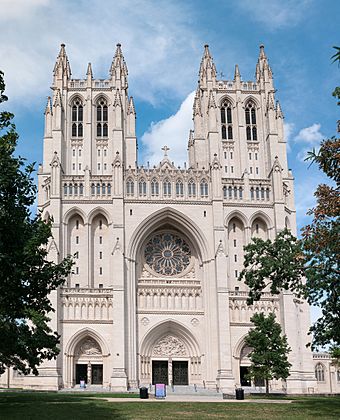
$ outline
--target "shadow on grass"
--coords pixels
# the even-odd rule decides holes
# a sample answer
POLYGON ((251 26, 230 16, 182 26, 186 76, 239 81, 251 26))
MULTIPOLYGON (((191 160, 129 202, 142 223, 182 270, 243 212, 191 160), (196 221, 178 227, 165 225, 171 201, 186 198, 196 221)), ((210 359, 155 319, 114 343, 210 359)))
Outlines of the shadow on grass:
POLYGON ((0 393, 0 420, 14 420, 18 419, 33 420, 37 419, 42 420, 67 419, 71 420, 76 419, 103 419, 107 418, 120 420, 128 418, 122 414, 113 406, 108 405, 106 401, 99 398, 95 399, 99 395, 93 394, 65 394, 46 392, 22 392, 12 393, 0 393))
POLYGON ((254 420, 291 419, 303 420, 310 419, 340 419, 340 397, 319 397, 293 398, 293 402, 289 404, 262 404, 255 401, 247 403, 229 403, 171 402, 108 402, 103 399, 113 394, 95 394, 79 393, 73 394, 33 392, 15 392, 10 393, 0 393, 0 420, 54 420, 65 419, 69 420, 88 419, 146 420, 155 419, 169 420, 178 419, 192 420, 225 418, 254 420))

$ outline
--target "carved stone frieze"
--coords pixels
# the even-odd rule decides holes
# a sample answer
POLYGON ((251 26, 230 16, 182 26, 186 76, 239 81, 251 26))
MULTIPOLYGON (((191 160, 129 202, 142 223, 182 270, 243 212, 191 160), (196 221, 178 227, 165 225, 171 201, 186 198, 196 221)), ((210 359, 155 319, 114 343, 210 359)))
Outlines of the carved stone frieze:
POLYGON ((164 337, 154 346, 152 354, 154 356, 185 356, 187 355, 187 351, 185 346, 182 341, 178 338, 174 336, 170 335, 168 335, 164 337))

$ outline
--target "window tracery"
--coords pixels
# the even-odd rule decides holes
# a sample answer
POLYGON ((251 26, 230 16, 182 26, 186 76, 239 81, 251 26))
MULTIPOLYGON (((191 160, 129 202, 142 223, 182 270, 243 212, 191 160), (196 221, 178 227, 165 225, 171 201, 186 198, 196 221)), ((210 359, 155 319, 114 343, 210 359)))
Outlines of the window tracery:
POLYGON ((324 382, 325 380, 325 375, 324 366, 320 363, 318 363, 315 368, 315 376, 317 381, 320 382, 324 382))
POLYGON ((72 123, 72 134, 71 132, 72 137, 83 137, 83 106, 81 101, 78 97, 73 101, 72 108, 72 119, 71 117, 72 123))
POLYGON ((232 107, 229 101, 225 100, 222 105, 221 108, 221 121, 222 139, 231 140, 233 139, 232 118, 232 107))
POLYGON ((245 110, 246 130, 246 136, 247 140, 252 141, 258 141, 257 134, 256 109, 255 104, 251 101, 249 101, 246 106, 245 110))
POLYGON ((102 98, 103 99, 100 99, 97 105, 97 137, 108 137, 108 109, 106 101, 102 98))
POLYGON ((147 243, 144 250, 144 256, 146 264, 154 271, 160 275, 171 276, 180 274, 189 266, 191 259, 191 251, 189 246, 184 239, 173 233, 159 233, 152 236, 147 243))

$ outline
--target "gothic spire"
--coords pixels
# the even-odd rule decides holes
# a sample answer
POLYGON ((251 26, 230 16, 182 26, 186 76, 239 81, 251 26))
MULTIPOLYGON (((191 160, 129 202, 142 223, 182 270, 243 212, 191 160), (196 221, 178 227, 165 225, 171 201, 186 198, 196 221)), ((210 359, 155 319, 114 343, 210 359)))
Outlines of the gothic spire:
POLYGON ((209 46, 206 44, 204 47, 203 57, 202 58, 199 71, 199 80, 204 84, 208 81, 215 81, 217 72, 216 73, 216 68, 209 50, 209 46))
POLYGON ((91 63, 89 61, 88 65, 86 75, 92 79, 93 75, 91 63))
POLYGON ((284 117, 280 104, 280 103, 278 100, 276 103, 276 118, 280 118, 283 119, 284 117))
POLYGON ((234 77, 234 81, 242 79, 241 78, 241 77, 238 64, 236 64, 235 67, 234 77))
POLYGON ((130 114, 135 114, 135 110, 134 103, 132 95, 129 100, 128 110, 127 112, 128 116, 130 114))
POLYGON ((54 80, 59 79, 63 79, 65 76, 68 80, 71 76, 71 70, 68 58, 66 53, 65 44, 61 44, 61 47, 55 64, 53 72, 54 80))
POLYGON ((120 76, 122 73, 126 76, 128 72, 124 57, 122 51, 120 42, 116 44, 116 49, 115 54, 112 61, 110 69, 110 75, 113 77, 115 74, 116 78, 120 78, 120 76))
POLYGON ((53 113, 52 112, 52 110, 51 97, 49 96, 48 95, 47 102, 45 110, 45 115, 53 113))
POLYGON ((196 94, 194 99, 193 110, 193 114, 194 116, 197 115, 201 116, 202 115, 201 108, 201 103, 199 95, 199 91, 197 89, 196 94))

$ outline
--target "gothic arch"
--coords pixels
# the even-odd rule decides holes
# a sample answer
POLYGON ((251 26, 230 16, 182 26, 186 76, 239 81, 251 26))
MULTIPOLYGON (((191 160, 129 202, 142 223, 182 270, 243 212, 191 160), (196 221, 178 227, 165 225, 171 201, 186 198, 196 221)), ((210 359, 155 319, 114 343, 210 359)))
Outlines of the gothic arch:
POLYGON ((106 218, 108 225, 110 225, 112 224, 112 220, 108 211, 101 207, 97 207, 93 209, 92 209, 88 215, 88 223, 91 224, 93 220, 96 216, 101 215, 106 218))
POLYGON ((244 98, 243 105, 244 110, 249 102, 253 102, 256 107, 257 110, 261 109, 260 108, 260 104, 258 100, 252 95, 248 95, 245 99, 244 98))
POLYGON ((273 227, 273 223, 271 219, 267 214, 260 210, 258 211, 257 211, 253 214, 252 215, 249 222, 249 224, 251 227, 253 223, 256 219, 260 219, 262 220, 266 223, 268 231, 269 229, 270 231, 273 227))
POLYGON ((245 215, 245 214, 238 210, 234 210, 226 217, 225 222, 225 226, 228 227, 230 222, 233 218, 237 218, 241 220, 245 228, 249 226, 249 223, 247 218, 245 215))
POLYGON ((198 343, 196 339, 192 333, 182 324, 169 319, 170 320, 163 321, 157 324, 149 331, 145 335, 142 340, 140 350, 140 354, 144 356, 151 356, 153 348, 162 338, 168 335, 172 335, 176 337, 183 342, 188 352, 188 356, 195 357, 201 356, 198 343))
POLYGON ((75 215, 76 215, 82 218, 84 226, 87 222, 87 218, 84 212, 80 208, 76 207, 73 207, 70 209, 64 214, 63 221, 64 224, 67 224, 71 218, 75 215))
POLYGON ((102 93, 98 93, 93 99, 93 102, 92 102, 94 106, 98 106, 97 105, 100 99, 104 99, 105 100, 108 107, 111 105, 110 99, 106 94, 102 93))
POLYGON ((221 99, 220 98, 218 105, 220 109, 221 107, 224 102, 224 101, 228 101, 232 107, 233 108, 235 108, 235 101, 228 95, 223 95, 221 99))
POLYGON ((200 263, 207 261, 213 258, 212 254, 209 248, 206 240, 200 228, 190 219, 182 213, 169 207, 166 207, 155 212, 148 217, 137 227, 130 240, 127 250, 127 255, 132 261, 136 261, 138 252, 139 252, 141 243, 153 232, 161 228, 165 223, 175 227, 182 229, 183 234, 189 238, 195 250, 200 263))
POLYGON ((110 355, 109 348, 104 340, 97 332, 90 328, 83 328, 74 334, 70 339, 67 344, 65 348, 65 356, 73 356, 75 352, 76 347, 84 338, 89 337, 93 339, 98 343, 101 348, 103 358, 110 355))
POLYGON ((78 99, 80 100, 83 107, 86 105, 86 100, 82 95, 77 92, 70 96, 69 100, 68 101, 68 105, 71 107, 73 103, 76 99, 78 99))
POLYGON ((234 359, 240 360, 241 358, 241 352, 245 345, 246 345, 245 340, 245 336, 246 338, 247 334, 244 334, 237 342, 234 348, 233 355, 234 359))

